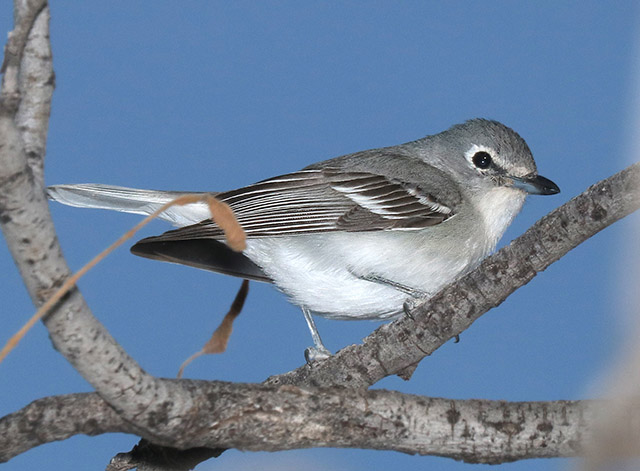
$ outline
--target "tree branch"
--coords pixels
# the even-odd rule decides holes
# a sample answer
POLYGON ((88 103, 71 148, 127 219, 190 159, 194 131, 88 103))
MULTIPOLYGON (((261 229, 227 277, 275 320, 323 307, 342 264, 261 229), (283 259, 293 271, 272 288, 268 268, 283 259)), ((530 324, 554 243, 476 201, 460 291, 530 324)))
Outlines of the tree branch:
POLYGON ((55 441, 64 440, 74 435, 83 434, 94 436, 106 433, 122 432, 127 433, 136 433, 104 400, 94 393, 85 393, 46 397, 35 401, 18 411, 0 419, 0 435, 2 439, 0 450, 0 462, 4 462, 37 446, 55 441))
POLYGON ((15 115, 15 121, 23 141, 28 163, 34 178, 34 182, 44 189, 44 161, 52 97, 55 83, 49 34, 49 22, 50 18, 49 9, 45 2, 37 1, 34 6, 40 9, 40 3, 44 4, 35 17, 32 28, 30 29, 22 59, 19 78, 19 90, 25 90, 21 95, 20 104, 15 115))
POLYGON ((24 2, 14 1, 14 30, 9 33, 8 40, 4 50, 4 58, 0 71, 3 75, 2 88, 2 92, 0 95, 0 111, 11 114, 15 113, 21 100, 21 92, 20 87, 24 84, 20 82, 21 65, 28 38, 32 31, 34 23, 37 17, 47 5, 47 0, 34 0, 24 2))
MULTIPOLYGON (((188 384, 188 392, 197 405, 188 417, 157 417, 171 423, 189 423, 176 431, 172 447, 236 448, 241 450, 270 451, 315 447, 331 447, 391 450, 414 454, 444 456, 468 462, 499 463, 531 458, 577 456, 581 451, 594 419, 597 404, 588 401, 518 402, 429 398, 383 390, 350 390, 347 395, 343 388, 306 390, 292 386, 273 387, 251 384, 179 380, 188 384)), ((125 422, 95 394, 78 394, 41 399, 0 420, 0 435, 10 440, 0 451, 0 461, 5 461, 33 446, 83 433, 92 435, 109 432, 135 433, 135 428, 125 422)))

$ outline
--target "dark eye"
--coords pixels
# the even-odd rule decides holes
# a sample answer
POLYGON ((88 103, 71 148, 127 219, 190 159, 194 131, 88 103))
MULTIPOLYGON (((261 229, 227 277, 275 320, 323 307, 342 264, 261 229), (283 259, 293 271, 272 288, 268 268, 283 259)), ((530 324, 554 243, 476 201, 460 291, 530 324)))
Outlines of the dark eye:
POLYGON ((487 169, 491 165, 492 159, 489 153, 483 151, 479 151, 474 154, 472 158, 473 163, 477 168, 482 169, 487 169))

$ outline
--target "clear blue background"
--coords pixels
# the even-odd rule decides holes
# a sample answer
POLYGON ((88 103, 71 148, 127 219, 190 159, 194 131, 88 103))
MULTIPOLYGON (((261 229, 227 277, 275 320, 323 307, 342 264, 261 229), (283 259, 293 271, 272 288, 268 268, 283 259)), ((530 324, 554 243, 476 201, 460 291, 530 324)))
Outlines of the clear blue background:
MULTIPOLYGON (((98 182, 146 188, 214 191, 234 188, 341 154, 413 140, 473 117, 495 118, 514 128, 529 142, 542 175, 554 180, 563 190, 559 196, 531 198, 501 243, 509 242, 547 212, 638 158, 634 147, 638 5, 634 1, 456 2, 279 2, 218 1, 156 2, 53 2, 51 28, 56 82, 46 164, 47 183, 98 182)), ((375 386, 430 396, 516 400, 553 400, 592 397, 597 381, 614 357, 629 320, 623 319, 625 287, 632 268, 629 256, 631 220, 624 221, 587 241, 473 325, 457 344, 449 343, 422 362, 410 383, 392 377, 375 386)), ((123 247, 79 283, 94 313, 134 358, 153 375, 174 377, 181 362, 205 342, 232 300, 240 280, 134 257, 123 247)), ((257 382, 300 365, 310 338, 301 313, 270 286, 254 283, 226 354, 199 359, 186 370, 187 377, 257 382)), ((91 390, 51 346, 44 328, 38 325, 0 367, 0 416, 41 396, 91 390)), ((486 469, 435 457, 415 457, 392 452, 316 449, 271 454, 231 451, 197 469, 366 469, 486 469)), ((76 270, 138 220, 135 216, 54 206, 52 211, 69 264, 76 270)), ((94 438, 81 437, 39 447, 5 464, 3 469, 103 469, 110 457, 136 443, 134 436, 107 435, 94 438)), ((1 246, 2 343, 25 322, 34 310, 5 247, 1 246)), ((318 320, 326 345, 335 351, 371 333, 378 323, 318 320)), ((500 470, 566 469, 568 460, 522 461, 490 468, 500 470)), ((0 32, 12 29, 11 2, 1 3, 0 32)), ((156 221, 141 236, 163 232, 168 227, 156 221)))

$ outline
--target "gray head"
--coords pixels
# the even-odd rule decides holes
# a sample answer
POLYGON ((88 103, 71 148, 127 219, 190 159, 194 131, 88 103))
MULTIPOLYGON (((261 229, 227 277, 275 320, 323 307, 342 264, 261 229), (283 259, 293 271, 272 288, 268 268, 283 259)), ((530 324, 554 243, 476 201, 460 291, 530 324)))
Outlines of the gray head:
POLYGON ((559 188, 551 181, 538 175, 536 165, 528 145, 516 132, 499 122, 483 119, 473 119, 461 124, 455 125, 443 132, 411 143, 411 147, 425 160, 451 175, 455 181, 464 182, 466 187, 471 190, 475 188, 486 191, 489 187, 512 187, 530 194, 549 195, 559 193, 559 188))

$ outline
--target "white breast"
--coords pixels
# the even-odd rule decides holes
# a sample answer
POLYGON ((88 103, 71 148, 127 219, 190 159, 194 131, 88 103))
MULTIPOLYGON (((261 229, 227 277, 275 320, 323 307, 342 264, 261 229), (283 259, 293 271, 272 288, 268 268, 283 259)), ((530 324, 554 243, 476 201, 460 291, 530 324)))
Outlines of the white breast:
POLYGON ((513 220, 516 215, 520 212, 527 194, 523 191, 512 187, 498 187, 485 193, 480 197, 474 198, 472 202, 483 219, 486 232, 490 245, 494 248, 497 243, 513 220))

